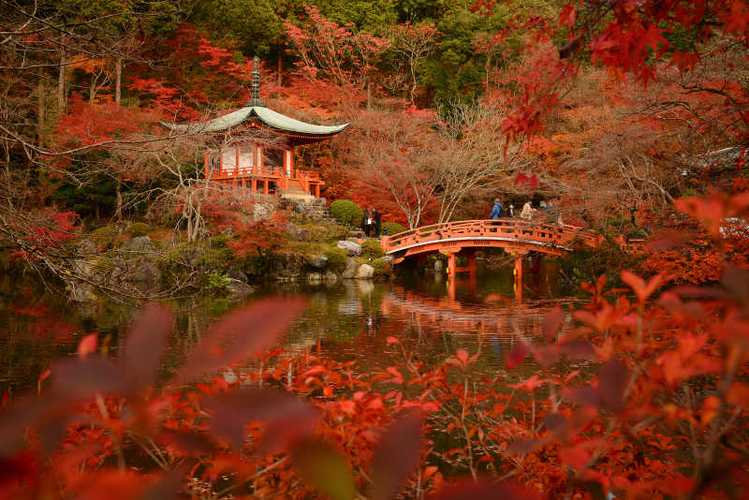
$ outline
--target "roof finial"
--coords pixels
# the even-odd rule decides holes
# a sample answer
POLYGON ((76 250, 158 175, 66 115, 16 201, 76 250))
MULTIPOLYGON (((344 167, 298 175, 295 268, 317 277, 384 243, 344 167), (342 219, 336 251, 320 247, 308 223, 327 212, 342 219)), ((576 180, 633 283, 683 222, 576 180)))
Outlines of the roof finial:
POLYGON ((253 61, 252 83, 251 86, 251 97, 250 106, 264 106, 264 105, 260 98, 260 60, 258 56, 254 56, 253 61))

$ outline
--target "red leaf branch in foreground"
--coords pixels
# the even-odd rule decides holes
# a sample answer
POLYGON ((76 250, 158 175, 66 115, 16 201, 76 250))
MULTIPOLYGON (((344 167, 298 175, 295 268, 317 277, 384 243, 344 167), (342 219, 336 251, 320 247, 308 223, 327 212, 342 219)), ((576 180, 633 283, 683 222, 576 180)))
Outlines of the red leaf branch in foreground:
POLYGON ((371 495, 372 500, 386 500, 395 496, 403 483, 411 473, 415 471, 419 463, 422 444, 422 417, 412 414, 399 417, 386 430, 382 436, 375 450, 371 473, 373 483, 371 495))
POLYGON ((261 299, 250 305, 229 313, 217 324, 210 328, 207 334, 193 350, 185 364, 179 371, 176 378, 177 383, 184 383, 218 370, 244 359, 258 354, 270 347, 287 328, 289 324, 305 309, 306 302, 300 298, 280 299, 261 299))

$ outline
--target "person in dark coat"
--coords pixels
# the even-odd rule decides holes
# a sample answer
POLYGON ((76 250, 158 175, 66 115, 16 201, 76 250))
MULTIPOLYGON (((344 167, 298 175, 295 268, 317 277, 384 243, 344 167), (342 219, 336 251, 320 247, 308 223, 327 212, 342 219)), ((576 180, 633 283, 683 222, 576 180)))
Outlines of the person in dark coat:
POLYGON ((371 220, 371 216, 369 211, 370 210, 365 208, 363 212, 362 221, 362 229, 366 237, 369 237, 370 233, 371 220))
POLYGON ((373 212, 374 235, 374 236, 378 238, 381 236, 381 226, 382 222, 381 217, 381 213, 376 209, 374 209, 373 212))
POLYGON ((502 217, 502 213, 503 209, 502 205, 499 199, 498 198, 494 200, 494 204, 491 211, 490 215, 490 219, 495 220, 496 220, 502 217))

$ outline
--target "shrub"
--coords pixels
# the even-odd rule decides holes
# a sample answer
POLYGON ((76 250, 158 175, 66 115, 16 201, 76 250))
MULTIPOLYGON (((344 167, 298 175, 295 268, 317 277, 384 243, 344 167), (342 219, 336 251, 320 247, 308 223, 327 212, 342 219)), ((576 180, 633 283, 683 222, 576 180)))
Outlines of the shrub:
POLYGON ((324 252, 325 257, 328 259, 327 265, 329 270, 335 272, 342 272, 346 268, 347 254, 345 250, 335 247, 329 247, 324 252))
POLYGON ((383 256, 384 254, 383 250, 378 240, 366 240, 361 244, 362 250, 362 255, 370 258, 375 259, 383 256))
POLYGON ((233 259, 233 253, 228 248, 214 247, 203 247, 199 257, 197 260, 197 264, 200 268, 208 270, 226 270, 233 259))
POLYGON ((130 225, 128 233, 134 238, 137 237, 146 236, 150 232, 152 228, 148 224, 140 222, 135 222, 130 225))
POLYGON ((392 271, 392 260, 388 258, 381 257, 374 260, 370 265, 372 265, 374 269, 374 278, 384 278, 388 276, 392 271))
POLYGON ((207 275, 207 281, 206 285, 208 289, 212 290, 221 291, 226 289, 231 283, 231 278, 224 274, 216 272, 212 272, 207 275))
POLYGON ((384 222, 382 225, 382 230, 384 235, 393 235, 407 230, 407 228, 400 224, 395 222, 384 222))
POLYGON ((333 218, 341 224, 352 227, 357 227, 361 225, 363 215, 363 211, 357 204, 350 200, 335 200, 330 207, 330 213, 333 218))

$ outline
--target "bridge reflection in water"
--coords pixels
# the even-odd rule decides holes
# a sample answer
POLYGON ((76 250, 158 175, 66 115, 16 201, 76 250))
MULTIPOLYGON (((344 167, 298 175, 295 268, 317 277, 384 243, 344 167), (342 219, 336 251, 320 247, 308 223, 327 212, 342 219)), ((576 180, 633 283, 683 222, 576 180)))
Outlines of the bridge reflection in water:
MULTIPOLYGON (((395 287, 382 298, 381 313, 387 317, 402 315, 408 316, 412 324, 427 331, 464 335, 475 340, 479 348, 483 342, 490 342, 493 351, 498 351, 500 341, 510 350, 517 341, 527 342, 542 335, 544 316, 556 305, 573 301, 555 299, 545 300, 535 300, 530 303, 517 304, 509 296, 504 303, 494 301, 482 304, 474 303, 465 303, 446 297, 431 297, 411 290, 395 287)), ((569 330, 569 323, 565 320, 562 329, 562 335, 569 330)))
POLYGON ((575 226, 560 224, 547 224, 513 218, 492 220, 468 220, 425 226, 382 238, 381 243, 386 254, 394 258, 394 264, 399 264, 408 257, 421 254, 438 252, 447 255, 448 292, 454 298, 455 274, 466 271, 471 277, 476 275, 476 251, 488 248, 500 248, 515 257, 514 273, 515 295, 522 302, 523 280, 523 258, 531 252, 557 256, 583 246, 597 247, 602 240, 602 236, 575 226), (458 264, 458 255, 465 256, 466 264, 460 268, 458 264))

